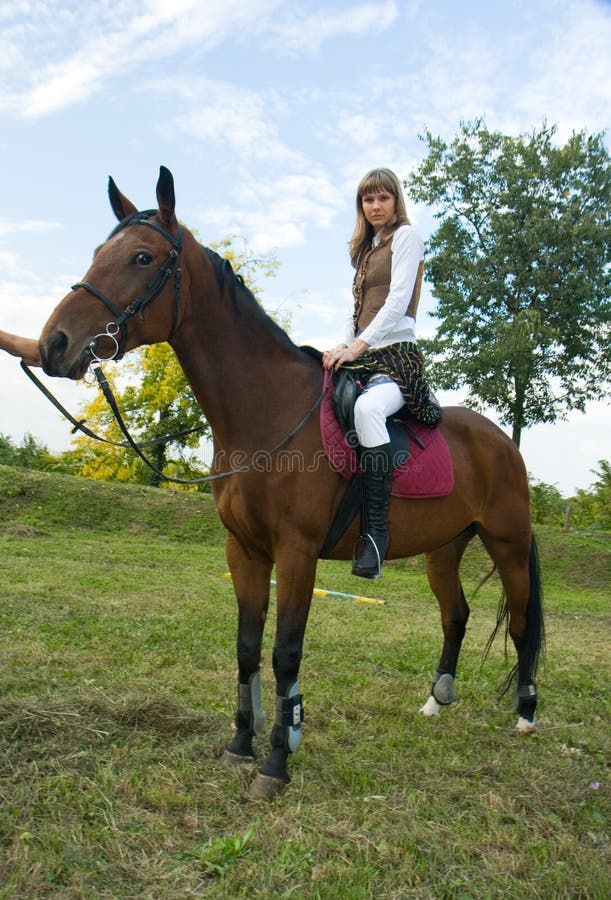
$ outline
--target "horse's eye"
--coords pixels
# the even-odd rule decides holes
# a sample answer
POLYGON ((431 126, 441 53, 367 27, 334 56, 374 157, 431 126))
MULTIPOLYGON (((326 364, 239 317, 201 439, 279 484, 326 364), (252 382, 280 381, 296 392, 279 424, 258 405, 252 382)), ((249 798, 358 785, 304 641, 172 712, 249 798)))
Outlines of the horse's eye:
POLYGON ((150 265, 152 261, 152 257, 149 253, 141 252, 136 255, 135 260, 136 265, 140 266, 145 267, 150 265))

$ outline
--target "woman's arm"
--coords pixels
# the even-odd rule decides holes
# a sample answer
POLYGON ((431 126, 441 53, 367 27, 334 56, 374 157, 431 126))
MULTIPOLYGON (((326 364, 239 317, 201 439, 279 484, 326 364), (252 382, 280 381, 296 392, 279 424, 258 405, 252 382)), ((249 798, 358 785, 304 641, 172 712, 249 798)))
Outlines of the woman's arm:
POLYGON ((14 356, 22 358, 27 365, 35 367, 39 367, 42 365, 39 348, 38 341, 32 339, 19 336, 0 330, 0 350, 3 350, 14 356))

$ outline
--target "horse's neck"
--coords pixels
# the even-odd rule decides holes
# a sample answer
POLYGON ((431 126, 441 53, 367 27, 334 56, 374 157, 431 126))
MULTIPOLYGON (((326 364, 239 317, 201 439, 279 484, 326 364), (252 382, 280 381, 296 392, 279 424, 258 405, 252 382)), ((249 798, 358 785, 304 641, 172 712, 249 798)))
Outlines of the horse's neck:
POLYGON ((305 414, 320 390, 322 377, 318 369, 254 303, 243 297, 237 307, 229 296, 221 296, 216 289, 211 292, 209 281, 205 284, 192 283, 189 308, 172 344, 191 387, 212 429, 216 441, 227 450, 234 448, 267 449, 295 425, 296 412, 305 414))

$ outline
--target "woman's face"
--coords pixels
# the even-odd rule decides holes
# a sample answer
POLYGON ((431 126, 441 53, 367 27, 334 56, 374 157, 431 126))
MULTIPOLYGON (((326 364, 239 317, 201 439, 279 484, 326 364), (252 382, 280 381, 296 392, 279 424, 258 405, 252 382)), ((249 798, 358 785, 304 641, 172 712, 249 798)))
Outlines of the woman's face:
POLYGON ((393 194, 384 190, 380 190, 363 194, 361 201, 363 211, 366 221, 372 226, 375 233, 386 226, 391 223, 395 214, 396 200, 393 194))

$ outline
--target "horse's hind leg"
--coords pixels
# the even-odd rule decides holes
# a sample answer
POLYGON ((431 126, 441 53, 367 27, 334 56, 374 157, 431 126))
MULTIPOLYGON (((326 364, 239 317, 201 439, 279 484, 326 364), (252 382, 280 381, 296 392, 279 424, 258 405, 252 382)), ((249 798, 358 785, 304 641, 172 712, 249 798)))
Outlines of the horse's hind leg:
POLYGON ((518 655, 518 661, 507 682, 508 687, 514 675, 517 675, 517 687, 516 708, 519 718, 516 726, 519 731, 527 733, 535 730, 535 713, 537 701, 535 678, 539 657, 544 647, 544 630, 541 583, 537 549, 534 535, 530 539, 530 544, 517 540, 499 540, 482 530, 481 538, 497 567, 504 589, 509 620, 509 632, 518 655))
POLYGON ((253 737, 263 730, 265 720, 262 703, 261 690, 260 662, 263 634, 269 599, 271 563, 254 559, 247 555, 234 537, 228 534, 226 545, 226 552, 238 605, 238 628, 237 645, 238 667, 238 706, 235 719, 235 732, 222 757, 223 762, 235 765, 254 761, 253 737))
POLYGON ((473 529, 467 529, 450 543, 426 555, 427 573, 430 586, 439 603, 444 640, 440 661, 435 673, 430 697, 420 711, 429 716, 438 714, 442 706, 451 704, 455 699, 454 683, 459 655, 470 611, 464 596, 459 573, 459 566, 466 547, 474 534, 473 529))

